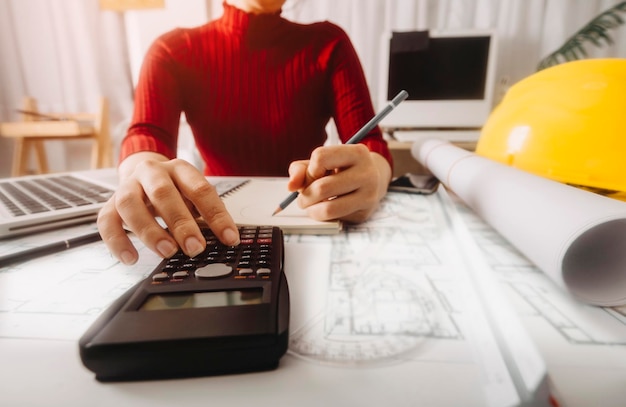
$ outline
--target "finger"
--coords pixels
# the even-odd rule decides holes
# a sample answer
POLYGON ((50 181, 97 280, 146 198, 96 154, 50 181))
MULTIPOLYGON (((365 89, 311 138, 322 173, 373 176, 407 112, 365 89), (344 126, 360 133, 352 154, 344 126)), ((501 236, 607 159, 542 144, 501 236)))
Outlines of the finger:
POLYGON ((330 173, 334 173, 340 170, 354 166, 356 163, 369 158, 369 150, 364 144, 355 144, 353 145, 342 145, 318 147, 312 152, 310 162, 308 166, 308 171, 316 180, 330 173))
POLYGON ((124 229, 122 220, 115 209, 114 199, 112 198, 102 207, 98 214, 97 220, 97 224, 99 232, 103 241, 113 256, 120 260, 123 264, 130 265, 135 263, 138 259, 138 253, 124 229))
MULTIPOLYGON (((180 247, 187 256, 194 257, 201 253, 206 248, 206 240, 202 234, 195 218, 185 202, 181 188, 185 188, 188 184, 195 185, 199 179, 204 180, 204 178, 196 168, 182 160, 173 160, 157 168, 139 172, 139 178, 147 199, 152 205, 156 214, 160 216, 168 227, 169 234, 173 237, 175 248, 180 247)), ((166 251, 173 248, 168 244, 173 242, 167 240, 156 243, 164 245, 156 247, 162 255, 162 250, 166 251)))
POLYGON ((146 204, 147 197, 142 186, 137 180, 127 182, 117 190, 112 199, 114 199, 115 210, 127 228, 137 235, 142 242, 149 248, 165 258, 171 257, 178 251, 178 247, 177 243, 172 236, 159 225, 154 216, 146 204))
POLYGON ((300 161, 295 161, 290 164, 288 172, 290 178, 287 187, 289 191, 294 191, 299 190, 307 186, 312 180, 307 172, 309 160, 298 160, 300 161))
POLYGON ((310 179, 305 188, 302 189, 298 200, 299 207, 306 208, 320 202, 332 199, 338 196, 350 193, 358 187, 350 180, 354 177, 350 173, 354 171, 353 167, 347 164, 354 164, 354 159, 346 159, 345 149, 337 148, 343 146, 334 146, 330 147, 322 147, 317 149, 313 152, 307 169, 310 179))
POLYGON ((178 167, 174 174, 174 180, 178 185, 183 196, 189 201, 222 243, 232 246, 238 245, 240 240, 238 229, 230 214, 228 212, 215 187, 209 183, 203 175, 196 171, 191 171, 186 167, 178 167))
POLYGON ((361 206, 365 204, 369 197, 361 192, 361 184, 355 183, 350 181, 350 177, 344 171, 338 174, 324 177, 315 181, 305 189, 301 193, 298 198, 298 204, 301 208, 306 209, 310 217, 319 220, 323 220, 338 219, 353 211, 358 210, 361 206))
POLYGON ((339 196, 333 199, 321 201, 306 208, 308 216, 314 219, 322 221, 338 219, 342 220, 346 222, 358 223, 362 222, 370 217, 378 206, 378 201, 372 199, 373 195, 359 193, 358 190, 348 194, 339 196))
POLYGON ((306 207, 321 201, 331 199, 339 195, 347 194, 358 188, 358 187, 368 175, 364 173, 359 176, 358 170, 369 157, 368 148, 362 145, 342 145, 340 146, 328 146, 320 147, 313 151, 307 170, 312 179, 307 185, 299 202, 301 207, 306 207), (355 181, 361 177, 361 181, 355 181))
MULTIPOLYGON (((358 212, 363 209, 368 212, 371 207, 377 205, 377 195, 378 175, 375 167, 371 161, 371 155, 365 146, 350 145, 352 146, 334 146, 317 149, 312 156, 309 167, 311 172, 318 174, 323 170, 329 172, 331 168, 335 167, 330 176, 321 177, 309 185, 301 194, 299 198, 299 206, 309 209, 309 215, 319 219, 347 218, 352 212, 358 212)), ((356 219, 362 216, 356 214, 356 219)))

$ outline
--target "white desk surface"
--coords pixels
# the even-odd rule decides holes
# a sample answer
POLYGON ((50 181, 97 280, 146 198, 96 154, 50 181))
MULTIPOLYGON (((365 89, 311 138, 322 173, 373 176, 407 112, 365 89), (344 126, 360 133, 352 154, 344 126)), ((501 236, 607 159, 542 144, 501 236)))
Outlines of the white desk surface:
MULTIPOLYGON (((563 406, 626 406, 626 311, 589 307, 570 298, 461 204, 452 205, 446 193, 425 196, 391 193, 371 221, 336 236, 287 236, 285 268, 291 289, 290 349, 276 371, 189 379, 101 384, 80 362, 77 340, 91 322, 111 301, 152 270, 159 259, 141 245, 139 264, 126 267, 111 258, 102 242, 0 269, 0 406, 247 406, 286 405, 309 406, 481 406, 532 405, 519 401, 521 381, 536 389, 546 381, 541 369, 546 364, 553 392, 563 406), (471 241, 457 234, 459 224, 471 241)), ((538 391, 537 405, 546 405, 546 395, 538 391)), ((1 241, 2 250, 22 240, 1 241)), ((94 229, 88 225, 66 233, 78 233, 94 229)))

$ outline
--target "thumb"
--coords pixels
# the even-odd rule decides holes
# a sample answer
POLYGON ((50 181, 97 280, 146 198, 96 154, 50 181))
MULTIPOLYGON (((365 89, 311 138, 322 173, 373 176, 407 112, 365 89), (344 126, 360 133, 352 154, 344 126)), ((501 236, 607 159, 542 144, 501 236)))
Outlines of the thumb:
POLYGON ((291 163, 288 170, 289 176, 288 189, 291 191, 295 191, 301 189, 305 187, 313 181, 313 179, 308 172, 309 160, 299 160, 291 163))

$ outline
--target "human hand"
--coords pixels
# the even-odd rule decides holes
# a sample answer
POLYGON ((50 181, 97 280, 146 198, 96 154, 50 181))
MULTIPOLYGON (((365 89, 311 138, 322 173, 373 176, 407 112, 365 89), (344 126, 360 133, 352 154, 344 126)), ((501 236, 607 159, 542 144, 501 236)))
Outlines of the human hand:
POLYGON ((103 240, 113 255, 127 265, 137 262, 138 254, 123 227, 135 233, 146 246, 165 258, 169 258, 181 248, 187 255, 192 257, 202 252, 207 245, 195 218, 201 216, 222 243, 229 245, 239 245, 239 231, 215 189, 197 169, 187 162, 178 159, 170 160, 156 153, 144 152, 131 155, 120 165, 120 184, 115 193, 100 211, 97 222, 99 231, 103 240), (168 227, 169 232, 163 229, 156 220, 155 216, 160 216, 168 227))
POLYGON ((312 153, 310 159, 292 162, 289 169, 290 179, 288 185, 290 191, 299 191, 298 202, 299 206, 306 209, 309 216, 314 219, 321 220, 340 219, 348 222, 359 223, 367 220, 378 207, 379 202, 386 193, 391 176, 391 169, 388 163, 381 155, 372 152, 363 144, 327 146, 316 148, 312 153))

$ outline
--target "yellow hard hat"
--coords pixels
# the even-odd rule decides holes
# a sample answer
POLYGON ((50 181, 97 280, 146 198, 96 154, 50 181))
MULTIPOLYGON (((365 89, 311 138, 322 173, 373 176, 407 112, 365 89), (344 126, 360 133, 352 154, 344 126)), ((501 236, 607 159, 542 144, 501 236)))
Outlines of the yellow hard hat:
POLYGON ((561 182, 589 188, 625 192, 626 185, 626 59, 589 59, 565 63, 537 72, 513 85, 500 103, 491 114, 483 127, 476 149, 477 154, 541 176, 561 182))

